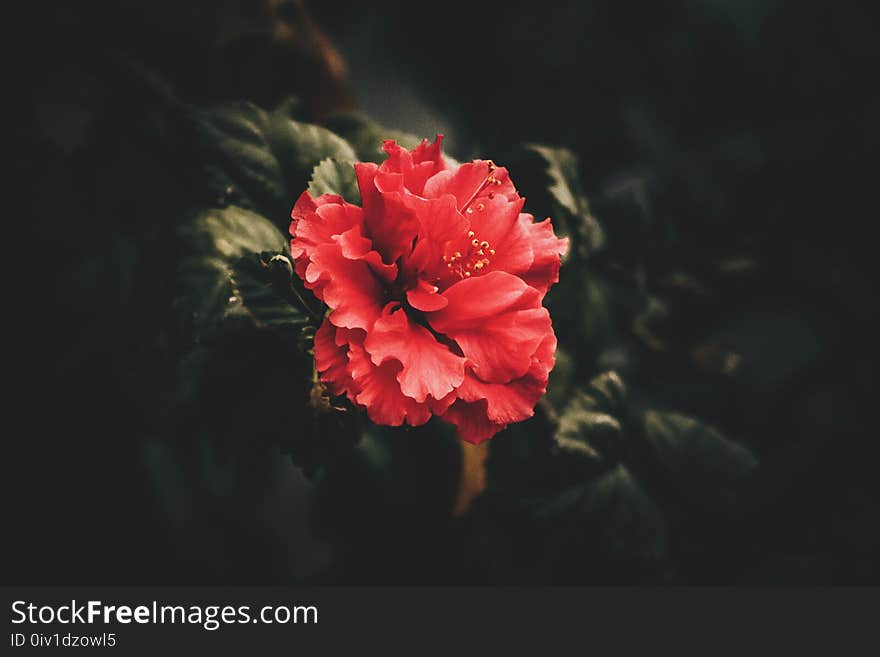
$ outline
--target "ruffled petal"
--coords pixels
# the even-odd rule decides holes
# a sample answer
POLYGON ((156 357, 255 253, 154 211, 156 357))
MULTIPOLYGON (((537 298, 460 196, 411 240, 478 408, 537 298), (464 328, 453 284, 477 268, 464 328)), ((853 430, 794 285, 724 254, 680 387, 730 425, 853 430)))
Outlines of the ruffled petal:
POLYGON ((432 397, 428 397, 426 401, 430 408, 432 413, 438 417, 443 415, 458 398, 455 391, 452 391, 449 395, 439 400, 437 400, 432 397))
POLYGON ((294 234, 293 226, 296 222, 298 218, 309 212, 314 212, 320 205, 329 204, 335 204, 340 205, 346 203, 341 196, 333 194, 325 194, 315 198, 306 190, 300 196, 297 200, 291 213, 292 222, 291 226, 290 235, 294 234))
POLYGON ((432 146, 425 140, 411 152, 401 147, 393 140, 386 140, 383 145, 388 157, 379 168, 379 171, 397 173, 402 175, 406 189, 415 194, 421 195, 426 181, 432 176, 445 169, 446 165, 441 153, 442 135, 438 135, 432 146))
POLYGON ((485 400, 487 404, 486 411, 487 417, 490 421, 501 424, 512 423, 527 419, 533 415, 535 405, 546 390, 546 381, 542 381, 526 376, 505 384, 486 383, 469 373, 457 393, 460 399, 470 402, 485 400))
POLYGON ((412 152, 412 159, 414 164, 421 164, 427 162, 432 163, 437 172, 447 169, 447 164, 442 154, 442 146, 444 134, 437 134, 433 143, 429 143, 425 138, 412 152))
POLYGON ((362 209, 346 202, 339 196, 326 194, 314 200, 306 190, 298 199, 291 214, 290 233, 292 237, 290 245, 291 256, 295 260, 297 274, 302 278, 309 263, 313 252, 320 245, 330 243, 334 236, 342 233, 363 222, 363 214, 362 209))
POLYGON ((456 426, 460 438, 472 444, 478 444, 491 438, 500 431, 506 428, 507 424, 498 424, 488 419, 485 400, 474 402, 465 402, 459 398, 440 418, 456 426))
POLYGON ((382 171, 372 163, 357 163, 355 168, 362 199, 364 217, 365 237, 371 239, 374 247, 381 255, 384 262, 388 264, 395 263, 400 256, 410 251, 418 230, 418 219, 415 213, 405 202, 406 191, 402 174, 382 171))
POLYGON ((418 402, 402 393, 397 378, 402 366, 397 360, 387 360, 381 366, 376 366, 362 346, 353 343, 349 350, 349 360, 352 379, 355 390, 354 401, 365 408, 370 419, 378 425, 399 426, 405 421, 413 427, 426 423, 432 414, 429 404, 418 402))
POLYGON ((325 319, 315 335, 314 342, 315 368, 321 375, 321 379, 331 394, 340 395, 348 393, 351 388, 352 381, 349 370, 348 345, 347 341, 337 342, 337 333, 338 329, 325 319))
POLYGON ((522 231, 530 243, 533 254, 533 261, 527 269, 515 272, 528 284, 538 290, 543 297, 552 285, 558 282, 562 256, 567 253, 569 246, 568 238, 556 238, 550 218, 538 223, 533 221, 533 216, 529 214, 520 214, 518 221, 522 231))
POLYGON ((362 260, 368 265, 374 274, 384 281, 390 283, 397 278, 398 270, 396 264, 385 264, 377 251, 373 250, 371 241, 363 236, 360 225, 356 225, 343 233, 332 238, 339 244, 344 257, 353 260, 362 260))
POLYGON ((492 272, 483 277, 464 279, 443 292, 449 303, 447 307, 426 315, 433 329, 454 340, 458 344, 476 375, 485 382, 506 383, 524 375, 530 367, 532 357, 548 333, 552 330, 549 314, 540 304, 540 294, 517 277, 505 272, 492 272))
POLYGON ((376 321, 364 344, 374 364, 378 366, 389 360, 396 360, 403 365, 396 377, 403 394, 419 402, 424 402, 429 395, 435 399, 442 399, 463 382, 465 359, 451 351, 446 345, 442 344, 425 328, 411 321, 404 310, 400 308, 393 310, 393 304, 388 304, 380 319, 376 321))
POLYGON ((533 415, 535 406, 546 391, 549 373, 553 366, 556 343, 555 335, 551 331, 544 339, 533 356, 530 368, 525 376, 505 384, 489 383, 482 381, 470 371, 466 372, 465 379, 456 392, 458 397, 466 402, 487 401, 486 414, 490 421, 499 424, 508 424, 525 420, 533 415))
POLYGON ((332 309, 328 319, 337 327, 369 330, 380 315, 383 296, 382 286, 368 263, 363 260, 352 260, 345 257, 339 244, 335 242, 331 244, 318 246, 313 255, 304 277, 306 287, 310 289, 332 309))

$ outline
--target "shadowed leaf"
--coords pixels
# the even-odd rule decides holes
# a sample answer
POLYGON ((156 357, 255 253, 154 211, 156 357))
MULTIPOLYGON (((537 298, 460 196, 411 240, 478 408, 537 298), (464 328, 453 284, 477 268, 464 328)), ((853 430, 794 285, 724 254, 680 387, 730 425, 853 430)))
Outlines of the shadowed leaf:
POLYGON ((361 199, 354 168, 352 162, 331 159, 327 158, 314 167, 309 185, 309 192, 314 198, 323 194, 338 194, 350 203, 360 205, 361 199))

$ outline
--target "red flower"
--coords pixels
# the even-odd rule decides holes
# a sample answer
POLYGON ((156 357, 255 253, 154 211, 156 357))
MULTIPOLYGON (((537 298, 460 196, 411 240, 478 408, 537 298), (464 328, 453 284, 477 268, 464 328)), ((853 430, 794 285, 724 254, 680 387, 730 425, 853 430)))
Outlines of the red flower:
POLYGON ((461 439, 481 443, 510 424, 530 417, 546 386, 554 361, 556 338, 542 299, 559 274, 560 256, 567 250, 567 240, 556 238, 549 218, 536 224, 532 216, 521 212, 523 203, 505 169, 481 159, 450 169, 441 155, 441 135, 432 145, 425 141, 411 152, 388 140, 383 147, 389 156, 380 166, 370 163, 354 164, 364 207, 352 205, 335 195, 325 194, 316 199, 304 191, 292 209, 291 253, 304 284, 332 309, 315 336, 315 363, 330 393, 347 396, 380 425, 418 425, 426 423, 432 414, 456 425, 461 439))

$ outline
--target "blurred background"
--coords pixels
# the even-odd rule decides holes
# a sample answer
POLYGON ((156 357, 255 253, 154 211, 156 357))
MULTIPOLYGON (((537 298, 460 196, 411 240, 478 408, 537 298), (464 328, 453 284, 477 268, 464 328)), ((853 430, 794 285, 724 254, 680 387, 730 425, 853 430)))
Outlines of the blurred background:
MULTIPOLYGON (((34 3, 13 12, 19 39, 10 105, 24 110, 11 139, 21 211, 9 216, 13 329, 7 503, 6 583, 534 583, 877 584, 880 550, 875 432, 877 315, 872 273, 876 247, 871 237, 878 141, 877 42, 867 10, 855 3, 704 0, 414 4, 276 0, 34 3), (194 204, 194 166, 215 156, 179 141, 170 108, 190 113, 243 99, 267 110, 283 104, 297 121, 321 124, 355 142, 350 127, 366 120, 422 138, 442 133, 453 158, 488 157, 508 166, 531 212, 558 216, 545 177, 562 176, 578 193, 574 210, 559 222, 578 246, 549 302, 562 349, 545 410, 477 450, 439 432, 366 434, 354 448, 333 437, 357 430, 300 417, 285 404, 305 406, 287 365, 303 358, 288 342, 233 332, 202 365, 201 383, 183 411, 175 401, 174 319, 164 312, 177 292, 172 273, 189 248, 165 234, 176 211, 194 204), (674 425, 697 446, 684 453, 664 447, 665 428, 674 425), (589 427, 599 410, 620 425, 611 439, 589 427), (335 446, 332 463, 312 443, 302 448, 306 431, 335 446), (572 422, 591 435, 574 447, 568 443, 572 422), (700 418, 698 429, 671 413, 700 418)), ((272 220, 284 230, 284 207, 272 220)))

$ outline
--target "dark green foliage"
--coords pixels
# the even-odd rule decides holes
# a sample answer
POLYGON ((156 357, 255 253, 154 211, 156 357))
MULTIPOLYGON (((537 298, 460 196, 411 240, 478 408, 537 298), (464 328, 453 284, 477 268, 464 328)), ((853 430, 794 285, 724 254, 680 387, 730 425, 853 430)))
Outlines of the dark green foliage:
POLYGON ((350 162, 356 160, 355 152, 345 140, 323 127, 293 120, 285 103, 270 113, 250 103, 241 102, 193 112, 193 123, 208 189, 220 202, 234 203, 255 210, 270 218, 283 232, 287 229, 292 203, 305 188, 314 167, 327 157, 350 162))
POLYGON ((288 303, 280 303, 269 284, 261 280, 262 274, 260 267, 268 268, 268 263, 258 259, 261 252, 283 253, 286 249, 286 241, 273 224, 261 216, 234 206, 205 211, 181 225, 179 232, 181 251, 186 254, 179 261, 175 307, 182 322, 190 324, 184 330, 194 344, 204 341, 217 329, 219 324, 231 316, 249 315, 255 323, 274 325, 294 324, 302 320, 303 314, 288 303))
POLYGON ((752 502, 751 490, 754 486, 757 463, 755 456, 746 448, 725 438, 716 430, 692 418, 673 413, 650 411, 644 414, 644 437, 647 447, 646 451, 658 472, 658 476, 690 503, 715 512, 725 513, 752 502))
POLYGON ((547 216, 552 217, 556 231, 561 236, 568 236, 572 242, 570 256, 583 260, 601 249, 605 241, 602 229, 590 210, 589 203, 582 189, 577 158, 570 150, 534 144, 527 144, 511 153, 509 161, 505 162, 522 193, 529 201, 528 210, 535 214, 538 222, 547 216))
POLYGON ((309 189, 310 194, 316 197, 327 193, 338 194, 350 203, 360 205, 360 194, 357 184, 357 180, 352 161, 344 160, 336 160, 328 158, 323 160, 313 169, 309 189))
POLYGON ((703 535, 705 516, 723 514, 728 518, 754 501, 752 495, 757 482, 757 462, 752 452, 691 417, 643 409, 633 405, 619 376, 610 371, 595 378, 585 389, 576 390, 559 416, 551 440, 537 439, 534 421, 512 429, 494 445, 489 462, 489 487, 473 509, 470 521, 474 537, 493 556, 502 555, 489 572, 492 581, 600 583, 677 581, 689 575, 681 552, 698 546, 707 552, 717 548, 716 541, 737 539, 735 525, 731 523, 725 535, 703 535))

